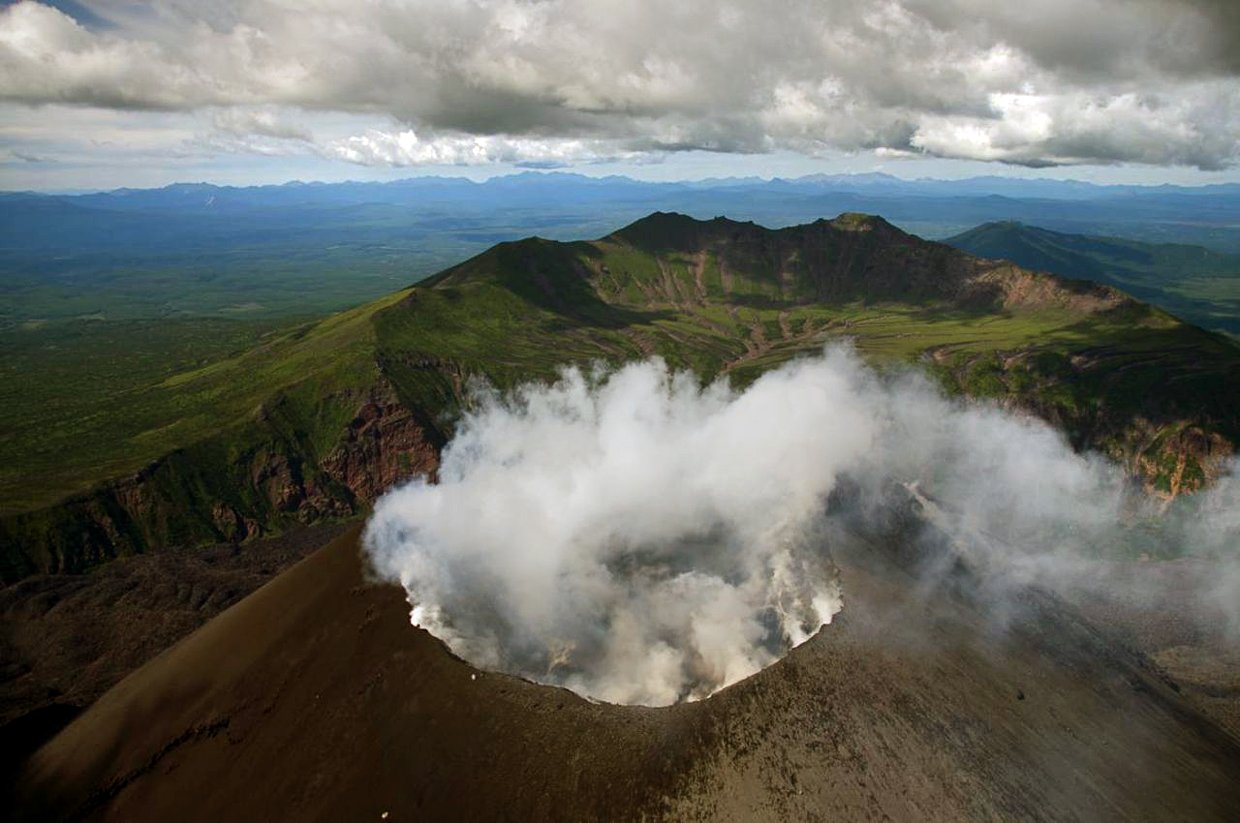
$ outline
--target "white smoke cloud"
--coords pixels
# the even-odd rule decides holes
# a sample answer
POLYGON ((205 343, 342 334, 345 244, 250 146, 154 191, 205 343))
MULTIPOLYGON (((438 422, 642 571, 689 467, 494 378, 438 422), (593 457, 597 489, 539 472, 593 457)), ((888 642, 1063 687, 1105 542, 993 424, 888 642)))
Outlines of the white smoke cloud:
POLYGON ((831 545, 860 523, 873 530, 882 511, 921 509, 921 526, 902 525, 906 542, 944 538, 999 593, 1030 583, 1059 588, 1106 584, 1096 573, 1098 558, 1133 554, 1151 540, 1170 552, 1193 548, 1228 559, 1221 569, 1240 569, 1240 480, 1229 478, 1192 502, 1192 517, 1161 517, 1118 468, 1099 456, 1075 454, 1059 433, 1039 421, 999 409, 950 401, 916 373, 879 377, 847 350, 834 349, 768 373, 739 393, 722 381, 703 388, 692 374, 674 374, 659 360, 631 364, 615 372, 566 370, 555 385, 529 384, 508 398, 485 392, 445 451, 438 485, 416 480, 379 500, 364 541, 377 574, 406 587, 415 624, 425 627, 473 664, 563 686, 606 701, 655 705, 702 697, 755 672, 823 626, 843 604, 830 561, 831 545))
POLYGON ((1181 514, 1185 545, 1192 547, 1197 552, 1209 555, 1220 560, 1203 594, 1209 606, 1217 612, 1225 623, 1224 629, 1231 637, 1240 638, 1240 459, 1233 459, 1230 471, 1181 514))
POLYGON ((467 417, 444 454, 438 485, 417 481, 386 495, 378 504, 365 538, 378 572, 403 583, 414 606, 413 618, 471 662, 561 684, 604 701, 658 705, 707 694, 756 671, 827 622, 840 606, 834 582, 808 537, 840 470, 860 459, 876 431, 853 381, 861 374, 839 363, 828 361, 794 365, 763 377, 746 392, 736 395, 723 382, 701 389, 692 374, 672 375, 660 361, 635 364, 609 375, 568 371, 553 387, 527 386, 507 401, 492 395, 467 417))

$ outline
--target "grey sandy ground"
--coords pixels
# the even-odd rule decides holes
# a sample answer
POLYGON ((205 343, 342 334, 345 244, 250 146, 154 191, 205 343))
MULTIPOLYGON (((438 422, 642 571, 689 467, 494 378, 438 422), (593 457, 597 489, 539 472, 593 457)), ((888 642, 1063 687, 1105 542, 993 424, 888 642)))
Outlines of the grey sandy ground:
POLYGON ((541 819, 865 820, 1228 820, 1240 806, 1240 743, 1197 713, 1145 659, 1116 645, 1054 599, 1031 593, 1002 630, 959 585, 929 590, 879 549, 839 558, 847 605, 835 624, 767 670, 701 703, 652 710, 592 704, 569 693, 471 669, 425 633, 410 627, 402 591, 363 583, 354 531, 277 578, 121 682, 34 756, 21 780, 18 820, 79 816, 108 820, 332 820, 541 819))

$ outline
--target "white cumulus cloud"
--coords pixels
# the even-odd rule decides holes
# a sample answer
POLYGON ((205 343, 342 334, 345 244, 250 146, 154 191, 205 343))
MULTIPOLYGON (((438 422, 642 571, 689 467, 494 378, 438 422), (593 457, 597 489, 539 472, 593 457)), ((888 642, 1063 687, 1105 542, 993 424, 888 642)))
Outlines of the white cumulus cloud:
POLYGON ((472 0, 321 0, 297 4, 274 0, 87 2, 95 21, 78 21, 49 5, 26 0, 0 10, 0 101, 35 105, 52 102, 120 109, 194 109, 213 106, 278 107, 389 118, 399 124, 384 138, 361 132, 324 150, 360 162, 491 162, 507 156, 572 157, 692 149, 731 152, 873 150, 1028 164, 1135 162, 1219 169, 1233 165, 1240 150, 1236 79, 1240 68, 1240 14, 1225 0, 1064 0, 1019 4, 978 0, 884 0, 874 3, 755 0, 659 2, 655 0, 472 0), (421 138, 409 151, 407 132, 421 138))

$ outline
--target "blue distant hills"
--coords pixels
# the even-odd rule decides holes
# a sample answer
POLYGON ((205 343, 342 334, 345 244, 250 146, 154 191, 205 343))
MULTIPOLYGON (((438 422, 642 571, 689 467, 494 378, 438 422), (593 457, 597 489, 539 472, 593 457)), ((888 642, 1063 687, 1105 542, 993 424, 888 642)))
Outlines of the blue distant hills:
POLYGON ((328 312, 388 293, 504 241, 535 235, 554 240, 591 239, 655 211, 675 211, 703 219, 719 216, 780 228, 849 212, 877 214, 905 230, 929 239, 945 239, 990 222, 1017 222, 1063 233, 1193 245, 1224 254, 1240 253, 1240 183, 1195 187, 1102 186, 1078 181, 985 177, 957 180, 905 180, 885 174, 817 175, 791 179, 732 178, 683 182, 651 182, 559 172, 526 172, 477 182, 457 177, 416 177, 390 182, 303 183, 242 187, 183 182, 156 189, 124 189, 76 195, 0 192, 0 270, 4 275, 0 324, 99 316, 111 319, 211 315, 244 310, 249 317, 328 312))

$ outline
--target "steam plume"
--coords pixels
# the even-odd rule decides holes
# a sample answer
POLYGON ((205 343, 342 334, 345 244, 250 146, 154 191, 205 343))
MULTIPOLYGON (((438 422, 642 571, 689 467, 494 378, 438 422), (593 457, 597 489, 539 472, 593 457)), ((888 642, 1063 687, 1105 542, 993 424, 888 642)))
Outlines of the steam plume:
POLYGON ((566 369, 554 385, 529 384, 506 397, 485 391, 444 452, 439 484, 416 480, 382 497, 367 528, 365 544, 378 575, 401 583, 408 593, 414 623, 430 630, 470 663, 564 686, 600 700, 656 705, 703 697, 758 670, 829 622, 843 604, 828 555, 844 513, 828 499, 843 482, 854 491, 847 516, 870 520, 895 497, 918 502, 927 523, 1000 583, 1079 584, 1081 564, 1144 539, 1201 546, 1224 557, 1235 554, 1238 481, 1228 479, 1193 504, 1206 515, 1162 519, 1151 533, 1152 511, 1116 467, 1096 455, 1076 455, 1053 428, 996 408, 952 402, 916 373, 879 377, 847 350, 833 349, 768 373, 739 393, 721 381, 703 388, 692 374, 671 372, 660 359, 631 364, 613 372, 566 369))

